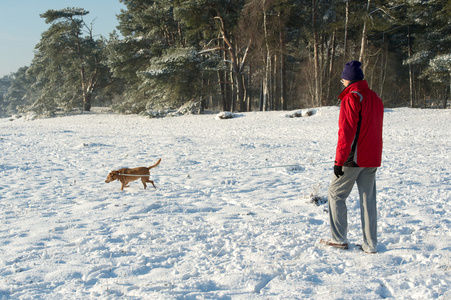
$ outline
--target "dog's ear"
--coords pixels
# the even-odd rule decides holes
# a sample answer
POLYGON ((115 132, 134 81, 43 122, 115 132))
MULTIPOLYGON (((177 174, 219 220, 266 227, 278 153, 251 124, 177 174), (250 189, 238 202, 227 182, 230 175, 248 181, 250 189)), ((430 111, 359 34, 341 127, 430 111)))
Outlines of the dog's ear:
POLYGON ((110 177, 118 175, 120 173, 117 171, 111 171, 108 176, 112 176, 110 177))

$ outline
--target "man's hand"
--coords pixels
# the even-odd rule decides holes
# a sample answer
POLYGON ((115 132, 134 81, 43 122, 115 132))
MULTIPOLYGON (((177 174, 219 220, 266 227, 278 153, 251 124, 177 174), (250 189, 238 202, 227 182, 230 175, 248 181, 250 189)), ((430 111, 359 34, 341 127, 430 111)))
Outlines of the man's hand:
POLYGON ((344 173, 342 167, 343 166, 334 165, 334 173, 337 177, 338 178, 343 175, 344 175, 344 173))

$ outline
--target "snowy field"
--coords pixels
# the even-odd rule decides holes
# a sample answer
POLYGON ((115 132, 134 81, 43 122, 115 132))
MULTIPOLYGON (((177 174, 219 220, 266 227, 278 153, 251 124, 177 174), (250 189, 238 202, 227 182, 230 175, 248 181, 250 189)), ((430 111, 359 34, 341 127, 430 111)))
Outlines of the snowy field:
MULTIPOLYGON (((451 110, 389 109, 385 114, 383 166, 378 170, 379 254, 363 254, 353 245, 350 250, 326 249, 318 244, 319 238, 329 238, 327 203, 310 203, 311 193, 324 199, 331 177, 337 134, 338 107, 323 107, 310 117, 288 118, 285 112, 259 112, 238 114, 234 119, 220 120, 215 115, 187 116, 159 119, 98 113, 29 121, 22 119, 0 119, 0 299, 384 299, 451 299, 451 110), (157 187, 144 190, 140 181, 133 182, 121 193, 119 182, 104 183, 109 170, 152 165, 161 157, 161 165, 150 171, 157 187)), ((350 243, 361 243, 360 217, 358 195, 356 187, 348 200, 350 243)))

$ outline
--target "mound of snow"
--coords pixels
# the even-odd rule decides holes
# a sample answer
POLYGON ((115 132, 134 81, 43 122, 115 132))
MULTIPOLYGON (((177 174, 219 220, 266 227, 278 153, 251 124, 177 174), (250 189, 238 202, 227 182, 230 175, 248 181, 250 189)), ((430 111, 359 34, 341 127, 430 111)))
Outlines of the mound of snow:
POLYGON ((292 118, 303 117, 307 117, 315 115, 317 111, 316 109, 301 109, 303 110, 298 110, 290 112, 286 114, 285 113, 285 117, 292 118))
POLYGON ((229 112, 221 112, 216 115, 216 119, 228 119, 235 118, 236 116, 236 114, 229 112))

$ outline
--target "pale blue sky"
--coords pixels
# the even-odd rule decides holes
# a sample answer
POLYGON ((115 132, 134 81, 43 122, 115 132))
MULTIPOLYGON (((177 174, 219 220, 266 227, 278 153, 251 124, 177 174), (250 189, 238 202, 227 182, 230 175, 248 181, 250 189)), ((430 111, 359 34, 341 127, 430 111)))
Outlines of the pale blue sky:
POLYGON ((89 11, 89 15, 84 16, 85 23, 90 24, 94 19, 93 28, 94 35, 102 35, 108 38, 108 34, 115 30, 118 23, 116 16, 124 6, 119 0, 0 0, 0 78, 11 73, 16 72, 21 66, 29 66, 34 55, 33 53, 35 45, 40 41, 41 33, 45 31, 49 28, 50 24, 46 24, 44 20, 39 15, 50 9, 60 9, 68 7, 80 7, 89 11))

